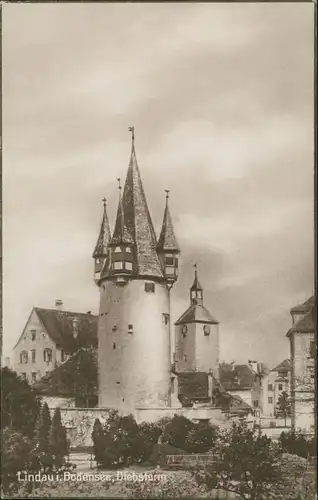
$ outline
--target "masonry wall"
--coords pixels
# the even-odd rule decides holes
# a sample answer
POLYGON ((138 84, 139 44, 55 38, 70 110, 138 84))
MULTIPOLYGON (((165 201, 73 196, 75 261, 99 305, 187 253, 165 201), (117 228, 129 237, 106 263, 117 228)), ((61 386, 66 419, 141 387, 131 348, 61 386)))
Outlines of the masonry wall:
POLYGON ((186 325, 177 325, 175 327, 175 338, 176 343, 175 348, 176 370, 178 372, 191 372, 196 370, 196 353, 195 349, 196 335, 195 323, 190 323, 186 325), (186 326, 187 332, 183 334, 183 327, 186 326))
POLYGON ((57 348, 55 344, 48 335, 43 325, 34 310, 33 310, 25 327, 22 335, 14 349, 14 370, 20 375, 25 373, 28 381, 32 384, 32 373, 36 373, 36 380, 38 380, 61 363, 61 351, 57 348), (50 362, 44 361, 44 349, 48 348, 52 350, 52 359, 50 362), (28 363, 20 363, 20 353, 25 350, 28 354, 28 363), (32 363, 32 350, 36 350, 36 361, 32 363), (33 342, 31 331, 35 330, 36 338, 33 342))
POLYGON ((98 327, 98 339, 99 343, 98 356, 99 378, 99 406, 115 408, 130 412, 138 406, 149 407, 165 407, 170 406, 171 379, 170 327, 165 321, 165 315, 170 315, 169 300, 169 294, 165 284, 155 283, 155 292, 145 292, 145 284, 148 280, 132 280, 123 286, 117 284, 113 281, 105 281, 101 287, 100 313, 98 327), (132 325, 132 332, 129 331, 129 325, 132 325))
POLYGON ((195 323, 196 345, 196 365, 197 371, 208 372, 212 372, 218 378, 219 351, 219 325, 208 324, 202 323, 195 323), (205 335, 204 330, 205 325, 211 329, 209 335, 205 335))

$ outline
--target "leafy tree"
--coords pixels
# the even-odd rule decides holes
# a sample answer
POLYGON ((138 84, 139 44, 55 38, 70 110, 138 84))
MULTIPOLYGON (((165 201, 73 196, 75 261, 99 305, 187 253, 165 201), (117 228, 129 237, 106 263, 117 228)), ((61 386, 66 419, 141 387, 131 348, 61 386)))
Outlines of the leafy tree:
POLYGON ((50 453, 52 457, 52 465, 56 468, 60 468, 64 464, 65 458, 69 453, 69 445, 67 440, 66 431, 65 427, 62 424, 61 417, 60 408, 56 408, 52 421, 52 423, 49 435, 49 447, 50 453))
POLYGON ((291 401, 289 395, 287 391, 283 391, 280 395, 277 401, 276 410, 276 416, 284 418, 284 423, 286 428, 286 421, 291 415, 291 401))
POLYGON ((1 370, 1 376, 2 396, 1 400, 2 412, 2 427, 10 426, 16 430, 21 432, 29 437, 33 436, 36 421, 40 411, 40 398, 38 398, 35 392, 30 386, 27 381, 18 376, 17 373, 4 366, 1 370))
POLYGON ((284 453, 288 453, 292 454, 297 455, 304 458, 312 457, 316 455, 316 442, 315 438, 307 438, 299 432, 291 431, 286 433, 282 432, 280 436, 279 441, 281 448, 284 453))
POLYGON ((185 449, 185 442, 186 444, 188 434, 195 428, 195 424, 191 421, 185 417, 176 414, 166 425, 162 437, 162 442, 167 443, 177 448, 181 449, 185 449))
POLYGON ((244 422, 234 423, 231 430, 220 433, 215 450, 216 452, 215 463, 206 465, 205 471, 196 469, 195 476, 199 485, 204 485, 207 490, 220 489, 234 492, 243 499, 255 500, 259 500, 267 498, 268 493, 280 480, 280 472, 278 466, 278 462, 280 455, 280 450, 272 443, 270 439, 253 430, 249 430, 247 426, 244 422))
POLYGON ((51 419, 49 409, 47 403, 44 403, 41 410, 36 426, 36 430, 35 434, 37 443, 36 446, 38 454, 39 459, 43 467, 45 468, 49 466, 51 462, 51 452, 49 443, 49 439, 51 426, 51 419))
POLYGON ((217 437, 217 432, 216 428, 212 426, 208 423, 202 422, 198 422, 188 433, 186 439, 185 448, 187 452, 194 453, 204 453, 210 450, 214 447, 217 437))

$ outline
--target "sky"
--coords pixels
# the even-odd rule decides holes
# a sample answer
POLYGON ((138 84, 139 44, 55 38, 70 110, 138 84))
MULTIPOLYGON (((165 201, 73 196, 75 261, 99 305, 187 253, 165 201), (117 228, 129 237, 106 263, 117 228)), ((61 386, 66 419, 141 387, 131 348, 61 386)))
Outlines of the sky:
POLYGON ((3 64, 3 313, 4 353, 9 355, 20 335, 33 306, 53 308, 57 298, 62 299, 66 310, 99 313, 99 292, 93 281, 93 252, 101 220, 103 195, 107 198, 112 229, 117 206, 117 177, 125 178, 129 160, 131 135, 127 127, 135 126, 136 151, 150 211, 158 234, 163 215, 166 188, 170 189, 170 207, 181 252, 179 279, 172 292, 172 321, 176 320, 189 305, 189 291, 193 278, 193 263, 198 262, 200 281, 204 288, 204 304, 220 322, 221 360, 243 363, 250 359, 262 361, 270 367, 289 356, 289 345, 285 335, 291 325, 290 308, 312 296, 314 284, 314 129, 314 3, 207 3, 11 4, 2 4, 3 18, 2 56, 3 64))

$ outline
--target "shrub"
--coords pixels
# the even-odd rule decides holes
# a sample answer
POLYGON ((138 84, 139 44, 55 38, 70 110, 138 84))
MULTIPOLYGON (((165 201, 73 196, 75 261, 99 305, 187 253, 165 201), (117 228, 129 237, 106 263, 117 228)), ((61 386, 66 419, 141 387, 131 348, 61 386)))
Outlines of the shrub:
POLYGON ((58 470, 65 462, 65 458, 69 453, 69 445, 67 441, 66 430, 61 421, 61 416, 60 409, 56 408, 52 421, 52 423, 49 435, 49 449, 50 457, 52 457, 52 466, 58 470))
POLYGON ((316 440, 313 438, 307 438, 299 432, 290 431, 286 433, 282 432, 280 436, 279 441, 281 448, 284 453, 288 453, 297 455, 304 458, 316 456, 316 440))

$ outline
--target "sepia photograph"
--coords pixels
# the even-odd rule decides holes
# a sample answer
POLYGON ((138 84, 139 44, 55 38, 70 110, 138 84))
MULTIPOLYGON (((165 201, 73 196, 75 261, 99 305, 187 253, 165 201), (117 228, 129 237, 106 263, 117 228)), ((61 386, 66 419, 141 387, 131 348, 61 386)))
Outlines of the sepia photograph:
POLYGON ((73 498, 263 500, 316 500, 316 403, 315 190, 315 6, 313 2, 98 2, 1 4, 2 96, 2 195, 1 498, 73 498))

